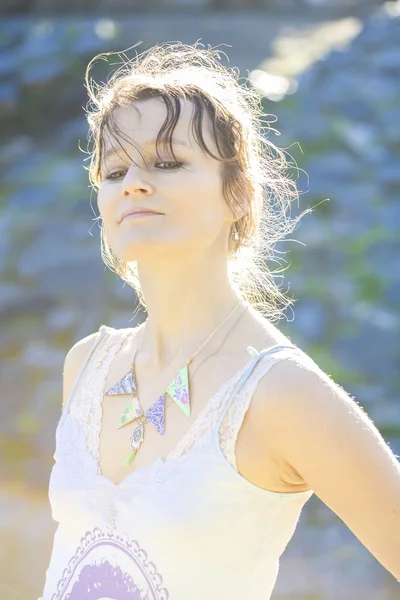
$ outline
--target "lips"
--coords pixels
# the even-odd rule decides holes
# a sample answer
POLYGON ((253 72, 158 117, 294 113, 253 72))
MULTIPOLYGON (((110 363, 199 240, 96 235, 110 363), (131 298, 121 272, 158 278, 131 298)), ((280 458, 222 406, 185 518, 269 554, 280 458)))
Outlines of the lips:
POLYGON ((121 217, 119 222, 121 222, 127 218, 135 216, 137 216, 144 215, 142 216, 151 215, 158 215, 163 214, 148 208, 142 207, 141 207, 137 209, 128 209, 122 213, 121 217))
POLYGON ((123 221, 122 222, 133 219, 149 217, 160 216, 161 213, 149 212, 145 212, 141 211, 143 212, 131 213, 124 217, 123 221))

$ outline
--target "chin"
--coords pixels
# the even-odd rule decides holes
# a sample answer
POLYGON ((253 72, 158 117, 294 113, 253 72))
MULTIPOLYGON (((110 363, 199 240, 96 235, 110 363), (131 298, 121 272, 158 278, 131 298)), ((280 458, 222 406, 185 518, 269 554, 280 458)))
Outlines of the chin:
POLYGON ((159 256, 160 254, 165 252, 165 244, 160 243, 156 244, 149 241, 146 242, 138 242, 122 248, 120 245, 117 249, 113 249, 114 254, 122 261, 127 262, 133 262, 159 256))

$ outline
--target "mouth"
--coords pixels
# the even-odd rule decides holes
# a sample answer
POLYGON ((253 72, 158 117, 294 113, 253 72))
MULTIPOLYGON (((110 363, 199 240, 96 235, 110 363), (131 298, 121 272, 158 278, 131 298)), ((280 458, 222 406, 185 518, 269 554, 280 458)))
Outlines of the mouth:
POLYGON ((150 212, 139 212, 127 215, 122 219, 121 223, 128 220, 138 219, 150 217, 161 216, 163 215, 160 213, 153 212, 149 211, 150 212))

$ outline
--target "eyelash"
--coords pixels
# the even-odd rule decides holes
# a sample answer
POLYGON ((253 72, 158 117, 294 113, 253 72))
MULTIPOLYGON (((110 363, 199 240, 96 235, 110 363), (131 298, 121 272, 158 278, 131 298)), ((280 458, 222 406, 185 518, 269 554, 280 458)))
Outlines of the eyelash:
MULTIPOLYGON (((174 161, 164 161, 160 163, 155 163, 158 164, 169 164, 167 163, 178 165, 178 166, 173 168, 172 171, 175 170, 181 166, 183 166, 183 163, 174 161)), ((122 170, 111 173, 110 173, 104 178, 110 180, 115 180, 119 178, 115 177, 117 178, 111 177, 114 175, 123 172, 122 170)), ((160 170, 164 170, 166 169, 162 169, 160 170)))

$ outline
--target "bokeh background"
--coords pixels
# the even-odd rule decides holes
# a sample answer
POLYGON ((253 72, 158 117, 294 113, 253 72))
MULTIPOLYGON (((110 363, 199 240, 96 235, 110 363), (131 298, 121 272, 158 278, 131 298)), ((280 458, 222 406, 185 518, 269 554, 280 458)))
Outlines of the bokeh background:
MULTIPOLYGON (((1 177, 0 200, 0 392, 0 598, 6 600, 35 600, 42 592, 56 525, 51 516, 46 489, 53 460, 56 427, 61 411, 63 361, 70 346, 102 325, 130 327, 146 318, 141 312, 133 319, 135 293, 102 264, 95 193, 89 187, 87 176, 87 128, 83 111, 87 98, 83 82, 86 65, 100 51, 120 51, 142 40, 139 52, 158 42, 177 41, 217 46, 227 54, 226 66, 235 67, 262 93, 265 114, 277 116, 269 139, 289 153, 299 170, 292 169, 301 193, 299 207, 292 205, 292 216, 312 205, 315 211, 305 216, 291 238, 279 246, 288 265, 282 286, 297 301, 278 326, 363 405, 396 455, 400 455, 400 354, 399 350, 400 316, 400 3, 353 0, 83 0, 2 0, 0 11, 0 161, 1 177)), ((313 495, 302 512, 294 537, 283 555, 273 600, 392 600, 400 598, 399 585, 332 511, 313 495)), ((104 61, 92 73, 97 81, 105 80, 110 69, 104 61)))

